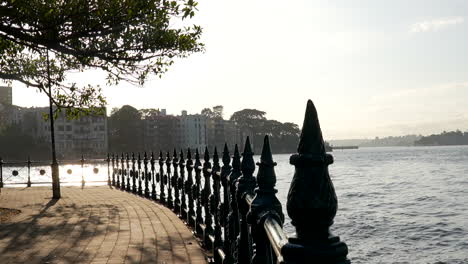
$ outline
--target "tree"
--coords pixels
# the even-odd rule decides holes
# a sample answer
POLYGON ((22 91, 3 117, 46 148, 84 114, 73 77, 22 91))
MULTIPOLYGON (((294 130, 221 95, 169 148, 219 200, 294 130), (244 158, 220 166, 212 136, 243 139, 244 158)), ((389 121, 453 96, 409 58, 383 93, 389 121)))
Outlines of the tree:
POLYGON ((0 150, 0 157, 6 157, 10 159, 26 160, 29 155, 33 159, 42 159, 44 155, 49 149, 48 145, 44 139, 36 139, 24 132, 25 124, 11 124, 6 126, 4 130, 0 131, 0 146, 2 146, 0 150))
POLYGON ((266 112, 254 109, 244 109, 233 113, 230 120, 236 122, 240 129, 242 135, 241 138, 243 138, 248 135, 250 136, 250 140, 256 153, 261 144, 257 146, 256 142, 262 142, 263 135, 262 134, 262 128, 266 120, 267 120, 265 116, 266 112))
POLYGON ((214 118, 223 119, 223 113, 224 107, 221 105, 216 105, 218 106, 214 106, 213 109, 214 118))
POLYGON ((141 132, 142 134, 141 123, 141 113, 135 108, 129 105, 123 105, 121 109, 116 110, 114 109, 111 115, 108 120, 109 146, 111 152, 130 152, 143 149, 142 139, 141 132))
POLYGON ((140 109, 139 111, 141 115, 142 119, 150 119, 160 115, 160 113, 161 113, 159 109, 149 108, 145 109, 140 109))
POLYGON ((230 119, 230 120, 235 122, 242 128, 251 130, 256 132, 259 124, 259 120, 262 124, 266 119, 265 114, 266 116, 266 112, 254 109, 245 109, 238 111, 233 113, 233 114, 230 119))
POLYGON ((9 82, 19 81, 48 95, 59 110, 65 108, 70 117, 93 111, 100 112, 105 103, 105 99, 101 93, 100 87, 90 84, 82 86, 66 81, 67 74, 72 71, 80 72, 91 69, 106 71, 108 84, 116 84, 122 80, 142 85, 150 74, 161 76, 176 59, 203 50, 203 44, 199 42, 202 30, 198 25, 188 25, 186 19, 194 17, 197 2, 190 0, 158 0, 152 1, 130 0, 69 0, 65 1, 55 0, 46 1, 36 0, 1 0, 0 5, 0 78, 9 82), (49 84, 54 88, 50 93, 47 88, 49 84))
POLYGON ((201 115, 202 115, 208 118, 214 118, 214 114, 212 110, 209 108, 205 108, 201 110, 201 115))
POLYGON ((222 120, 223 118, 223 111, 224 107, 221 105, 216 105, 218 106, 213 106, 213 108, 212 109, 208 108, 205 108, 201 110, 201 115, 202 115, 208 118, 214 119, 218 119, 222 120))

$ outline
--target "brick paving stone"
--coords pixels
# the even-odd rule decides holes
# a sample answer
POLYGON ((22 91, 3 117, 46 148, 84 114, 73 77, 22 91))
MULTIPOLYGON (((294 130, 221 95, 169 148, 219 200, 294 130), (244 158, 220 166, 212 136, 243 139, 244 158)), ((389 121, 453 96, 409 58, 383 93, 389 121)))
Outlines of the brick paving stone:
POLYGON ((203 264, 207 263, 206 258, 200 246, 188 228, 172 211, 157 203, 141 197, 105 186, 97 187, 62 187, 62 198, 58 200, 51 200, 52 192, 50 188, 44 187, 20 188, 3 188, 0 197, 0 207, 19 209, 23 212, 0 224, 0 249, 1 263, 93 263, 97 264, 128 263, 160 263, 171 264, 180 263, 203 264))

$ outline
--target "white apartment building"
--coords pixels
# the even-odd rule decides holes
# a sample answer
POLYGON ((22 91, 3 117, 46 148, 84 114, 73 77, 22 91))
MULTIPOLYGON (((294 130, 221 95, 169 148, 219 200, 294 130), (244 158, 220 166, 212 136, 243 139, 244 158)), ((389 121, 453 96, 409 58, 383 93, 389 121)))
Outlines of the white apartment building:
POLYGON ((188 115, 185 109, 179 117, 179 146, 182 148, 189 148, 193 149, 197 148, 202 151, 204 150, 207 145, 207 139, 208 135, 207 131, 208 127, 208 121, 207 117, 198 114, 192 115, 188 115))
POLYGON ((55 132, 57 153, 64 158, 78 157, 82 155, 86 157, 103 157, 107 154, 108 148, 107 125, 107 118, 105 115, 99 116, 85 116, 75 120, 70 120, 62 116, 55 120, 55 132))
MULTIPOLYGON (((99 116, 86 116, 79 119, 69 120, 62 113, 55 121, 55 140, 58 157, 62 159, 73 159, 78 158, 82 155, 88 158, 93 157, 103 157, 107 154, 108 148, 107 123, 107 118, 105 115, 99 116)), ((26 108, 13 105, 9 107, 6 113, 8 125, 13 124, 20 125, 23 132, 31 136, 37 140, 41 140, 49 143, 51 142, 50 127, 50 121, 44 119, 44 115, 49 113, 49 107, 34 107, 26 108)))

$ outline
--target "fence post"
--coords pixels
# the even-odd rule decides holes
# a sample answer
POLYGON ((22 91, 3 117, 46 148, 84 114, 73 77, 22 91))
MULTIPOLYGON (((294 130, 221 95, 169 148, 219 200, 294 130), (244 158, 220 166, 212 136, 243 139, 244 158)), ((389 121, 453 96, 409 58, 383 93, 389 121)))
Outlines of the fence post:
MULTIPOLYGON (((126 173, 125 164, 125 157, 123 151, 121 154, 121 182, 120 186, 119 186, 121 190, 125 190, 125 177, 126 173)), ((128 170, 128 167, 127 168, 128 170)))
POLYGON ((213 233, 212 220, 212 216, 209 199, 211 192, 210 178, 211 174, 208 170, 212 168, 210 160, 209 152, 207 147, 205 147, 204 158, 203 168, 204 184, 204 188, 202 192, 202 203, 204 207, 205 219, 204 218, 205 228, 203 238, 204 244, 206 248, 210 249, 212 246, 209 236, 213 233))
POLYGON ((155 174, 155 165, 154 152, 151 152, 151 161, 150 159, 151 167, 151 174, 152 186, 151 197, 154 201, 155 200, 157 199, 156 194, 155 174))
POLYGON ((188 147, 187 156, 186 166, 187 172, 187 180, 185 184, 185 188, 188 198, 188 212, 187 221, 190 227, 195 227, 195 218, 194 197, 194 191, 193 191, 195 186, 193 182, 192 172, 194 168, 193 167, 192 168, 193 164, 190 147, 189 149, 188 147))
POLYGON ((130 175, 132 179, 132 193, 136 194, 137 192, 136 175, 136 161, 135 154, 136 153, 132 152, 131 160, 132 164, 132 171, 131 169, 130 175))
POLYGON ((125 157, 125 161, 126 167, 125 174, 126 178, 125 176, 127 182, 125 188, 126 191, 129 192, 131 191, 131 180, 132 172, 130 166, 130 157, 128 152, 127 152, 125 157))
POLYGON ((110 153, 107 153, 107 159, 106 159, 108 167, 108 186, 111 186, 112 185, 110 173, 110 153))
POLYGON ((203 240, 203 231, 201 228, 201 224, 203 224, 204 220, 202 216, 202 201, 201 180, 201 173, 202 169, 200 168, 201 166, 200 155, 198 149, 196 149, 195 158, 195 178, 196 182, 194 190, 194 195, 196 198, 196 232, 203 240))
POLYGON ((241 161, 237 143, 235 147, 232 164, 232 170, 228 177, 229 182, 230 194, 230 212, 228 216, 229 228, 228 237, 229 235, 229 242, 231 250, 231 255, 234 263, 237 260, 238 252, 236 245, 236 241, 239 234, 239 214, 237 200, 236 196, 237 190, 237 181, 241 174, 241 161))
POLYGON ((144 155, 143 163, 144 165, 144 186, 145 184, 144 194, 145 198, 150 198, 150 193, 148 183, 149 185, 148 177, 149 179, 148 164, 148 160, 147 153, 145 150, 144 155))
POLYGON ((121 180, 120 189, 122 190, 126 190, 126 177, 128 173, 128 153, 125 156, 123 152, 122 151, 121 158, 121 176, 120 174, 121 180), (127 166, 124 165, 126 165, 127 163, 127 166))
POLYGON ((221 169, 221 181, 223 188, 223 201, 219 209, 221 216, 221 224, 223 227, 224 232, 223 249, 226 255, 224 263, 230 264, 233 260, 231 253, 230 230, 229 222, 228 217, 230 209, 230 191, 229 180, 228 178, 232 168, 230 165, 231 158, 229 152, 227 144, 225 142, 223 153, 222 162, 223 160, 223 165, 221 169))
POLYGON ((164 189, 164 160, 163 156, 162 151, 160 151, 159 158, 159 166, 160 168, 159 177, 157 177, 157 179, 159 178, 160 180, 160 202, 164 204, 166 203, 165 193, 164 189))
POLYGON ((31 163, 30 156, 28 156, 27 167, 28 165, 28 176, 27 187, 31 187, 30 170, 31 172, 31 163))
POLYGON ((277 190, 274 188, 276 184, 276 176, 274 168, 277 164, 273 160, 273 159, 268 136, 265 136, 260 160, 257 164, 259 167, 257 175, 257 183, 258 187, 255 190, 256 196, 252 202, 250 211, 248 217, 248 221, 251 225, 252 229, 252 236, 256 246, 255 254, 252 261, 252 264, 267 264, 274 263, 274 259, 272 249, 264 227, 264 223, 267 218, 273 218, 282 226, 284 221, 284 217, 281 204, 276 196, 277 190))
POLYGON ((171 160, 169 151, 167 151, 166 156, 166 171, 165 182, 167 181, 168 190, 167 201, 167 207, 171 209, 173 209, 174 206, 173 201, 172 191, 171 176, 171 160))
POLYGON ((250 233, 247 221, 247 214, 249 210, 249 205, 246 200, 246 195, 253 195, 254 190, 256 183, 255 179, 253 176, 255 169, 255 164, 253 158, 253 151, 252 153, 249 137, 247 137, 245 144, 241 166, 242 176, 239 177, 237 184, 237 202, 240 215, 240 232, 237 243, 238 252, 238 263, 250 263, 252 254, 251 241, 250 233))
POLYGON ((174 212, 177 214, 181 213, 180 212, 180 198, 179 196, 180 194, 177 183, 178 183, 178 164, 179 166, 178 159, 176 149, 174 148, 172 163, 173 167, 173 174, 171 178, 171 185, 174 190, 174 194, 175 198, 174 203, 174 212))
POLYGON ((81 168, 82 176, 82 180, 81 184, 82 182, 82 187, 86 186, 85 185, 84 174, 84 157, 85 156, 81 155, 81 168))
POLYGON ((140 197, 143 193, 142 182, 142 172, 141 163, 142 161, 140 153, 138 153, 138 157, 137 161, 138 167, 137 178, 138 176, 138 195, 140 195, 140 197))
POLYGON ((115 170, 116 172, 115 165, 115 153, 113 153, 112 156, 112 169, 113 167, 112 174, 112 186, 115 186, 116 182, 115 181, 115 170))
POLYGON ((181 193, 181 201, 180 212, 182 219, 187 219, 187 215, 188 215, 187 211, 186 196, 186 191, 184 187, 185 185, 185 167, 184 154, 182 149, 181 149, 179 157, 179 176, 177 186, 181 193))
POLYGON ((290 163, 295 166, 295 171, 288 194, 287 209, 289 215, 296 230, 296 237, 292 237, 282 250, 284 260, 288 263, 307 263, 320 263, 341 264, 350 263, 347 257, 348 249, 346 244, 340 241, 339 237, 331 234, 329 230, 337 211, 337 199, 333 185, 328 172, 328 165, 333 163, 333 156, 326 154, 322 135, 316 109, 311 100, 308 102, 297 154, 291 156, 290 163))
MULTIPOLYGON (((116 184, 116 188, 120 188, 120 175, 122 172, 121 168, 120 170, 119 167, 120 162, 119 160, 119 156, 120 155, 116 154, 116 167, 117 171, 116 180, 117 178, 116 184)), ((122 154, 123 156, 123 153, 122 154)))
POLYGON ((3 188, 4 187, 3 178, 3 163, 4 163, 2 158, 0 156, 0 188, 3 188))
POLYGON ((221 199, 220 198, 220 188, 221 184, 220 167, 218 154, 217 149, 215 146, 213 157, 213 166, 212 170, 213 184, 213 194, 210 198, 210 208, 214 215, 214 237, 213 254, 215 263, 220 263, 221 259, 217 253, 217 249, 223 246, 222 238, 221 215, 222 213, 220 203, 221 199))

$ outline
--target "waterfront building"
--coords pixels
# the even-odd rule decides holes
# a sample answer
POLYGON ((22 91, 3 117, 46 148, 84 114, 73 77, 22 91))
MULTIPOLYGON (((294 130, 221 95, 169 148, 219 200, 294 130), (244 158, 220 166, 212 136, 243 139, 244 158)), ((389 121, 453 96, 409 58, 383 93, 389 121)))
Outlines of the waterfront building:
POLYGON ((223 149, 224 144, 226 143, 230 146, 237 144, 241 145, 242 140, 240 131, 236 123, 232 121, 226 120, 219 118, 210 118, 208 122, 208 147, 213 148, 216 146, 218 150, 223 149))
POLYGON ((0 86, 0 104, 5 105, 12 105, 12 87, 8 86, 0 86))
POLYGON ((207 117, 199 114, 192 115, 188 115, 187 111, 183 110, 181 116, 178 116, 179 124, 178 128, 179 134, 179 140, 177 145, 184 149, 189 148, 193 149, 197 148, 202 151, 207 145, 208 141, 208 135, 209 121, 207 117))
POLYGON ((179 120, 175 116, 166 114, 166 109, 159 109, 150 115, 144 117, 143 122, 143 145, 145 151, 161 151, 165 152, 167 151, 171 151, 173 147, 178 145, 179 137, 179 120))
MULTIPOLYGON (((82 155, 86 157, 102 157, 106 155, 108 150, 107 121, 105 114, 97 116, 91 115, 71 120, 67 119, 64 113, 61 113, 55 121, 55 128, 56 148, 59 158, 71 159, 78 158, 82 155)), ((50 131, 50 122, 43 117, 49 113, 49 107, 22 107, 13 105, 5 108, 3 112, 7 125, 18 125, 23 133, 30 136, 38 142, 43 142, 50 144, 51 140, 50 131)))

